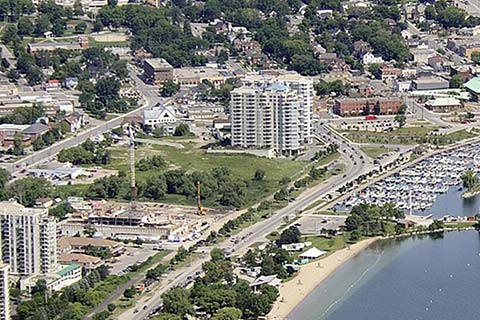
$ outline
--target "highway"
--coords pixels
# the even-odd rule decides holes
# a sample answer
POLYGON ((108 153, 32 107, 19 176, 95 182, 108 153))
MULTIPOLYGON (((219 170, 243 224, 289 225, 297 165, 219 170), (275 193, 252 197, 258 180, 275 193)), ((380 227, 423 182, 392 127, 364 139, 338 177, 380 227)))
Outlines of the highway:
MULTIPOLYGON (((326 181, 312 188, 307 190, 298 196, 296 200, 290 203, 284 208, 276 212, 269 218, 257 223, 246 229, 239 232, 235 237, 240 241, 235 244, 228 239, 215 247, 225 249, 232 255, 239 255, 246 251, 253 243, 263 241, 266 235, 277 228, 284 223, 284 218, 293 213, 302 211, 312 203, 327 194, 333 191, 341 185, 356 178, 363 173, 369 171, 369 165, 361 162, 367 156, 356 146, 348 145, 348 141, 336 133, 330 131, 322 125, 317 124, 315 129, 318 135, 324 138, 328 141, 337 143, 339 146, 339 151, 347 162, 347 171, 342 175, 333 176, 326 181)), ((116 319, 122 320, 140 320, 147 319, 151 313, 161 306, 161 295, 171 288, 184 284, 189 277, 194 277, 196 273, 201 271, 201 266, 203 262, 207 261, 210 257, 205 257, 194 261, 189 267, 172 273, 163 281, 168 283, 156 290, 154 297, 142 297, 137 304, 138 308, 127 310, 116 319)))
POLYGON ((150 108, 158 102, 168 103, 168 99, 159 98, 157 93, 159 88, 153 86, 147 85, 137 76, 137 71, 130 67, 129 71, 131 79, 133 79, 135 83, 135 88, 143 95, 144 99, 143 105, 129 113, 123 114, 86 131, 78 133, 78 135, 58 142, 51 146, 33 153, 13 163, 3 163, 2 166, 12 174, 14 174, 26 167, 30 167, 55 155, 63 149, 72 147, 82 143, 89 138, 92 138, 100 134, 107 132, 116 127, 120 126, 124 120, 129 117, 139 115, 146 109, 150 108))

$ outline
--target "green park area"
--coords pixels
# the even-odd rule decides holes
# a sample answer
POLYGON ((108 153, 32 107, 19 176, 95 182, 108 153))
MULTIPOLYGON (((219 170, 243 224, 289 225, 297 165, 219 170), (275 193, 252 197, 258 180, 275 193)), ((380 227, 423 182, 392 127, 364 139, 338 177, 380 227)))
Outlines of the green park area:
POLYGON ((363 131, 343 131, 347 138, 357 143, 395 144, 409 145, 429 143, 435 145, 446 145, 470 138, 476 137, 477 135, 466 130, 462 130, 447 134, 436 134, 437 129, 425 127, 405 127, 390 131, 375 132, 363 131))
POLYGON ((371 158, 375 158, 388 152, 389 152, 389 148, 387 148, 383 146, 378 146, 380 147, 362 147, 361 149, 367 156, 371 158))
MULTIPOLYGON (((210 153, 197 142, 190 139, 161 139, 148 144, 139 143, 135 149, 136 181, 139 200, 157 201, 182 205, 196 205, 196 182, 200 181, 202 204, 207 207, 242 208, 249 206, 276 192, 285 188, 289 182, 300 180, 295 187, 300 188, 311 185, 312 181, 320 181, 334 173, 323 170, 310 171, 313 167, 320 168, 337 159, 339 155, 335 152, 325 154, 314 162, 289 159, 270 159, 244 153, 236 154, 210 153), (174 143, 184 147, 160 145, 160 141, 174 143), (314 176, 313 180, 303 178, 308 173, 314 176)), ((78 147, 63 151, 59 155, 59 161, 69 161, 85 167, 94 166, 118 170, 118 175, 98 179, 91 185, 82 185, 62 186, 57 188, 57 195, 67 196, 73 194, 95 199, 130 200, 130 151, 127 145, 113 145, 101 147, 90 142, 78 147)))

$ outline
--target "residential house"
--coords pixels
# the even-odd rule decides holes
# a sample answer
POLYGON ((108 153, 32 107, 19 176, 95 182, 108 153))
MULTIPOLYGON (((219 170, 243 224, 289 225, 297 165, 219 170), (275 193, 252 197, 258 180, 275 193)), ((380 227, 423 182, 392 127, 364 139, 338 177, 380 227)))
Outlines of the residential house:
POLYGON ((56 79, 51 79, 47 81, 45 88, 48 91, 55 90, 59 90, 61 88, 61 84, 60 80, 56 79))
POLYGON ((68 116, 63 119, 62 123, 66 124, 70 133, 74 133, 78 131, 83 127, 86 125, 86 117, 84 113, 74 112, 68 116))
POLYGON ((367 53, 362 56, 362 61, 364 65, 375 64, 379 64, 384 63, 384 61, 381 55, 374 54, 370 52, 367 53))
POLYGON ((76 77, 66 77, 63 83, 64 88, 68 89, 70 90, 75 89, 78 84, 78 78, 76 77))
POLYGON ((402 71, 401 69, 387 66, 383 66, 380 68, 380 72, 381 80, 384 81, 391 81, 395 80, 402 75, 402 71))

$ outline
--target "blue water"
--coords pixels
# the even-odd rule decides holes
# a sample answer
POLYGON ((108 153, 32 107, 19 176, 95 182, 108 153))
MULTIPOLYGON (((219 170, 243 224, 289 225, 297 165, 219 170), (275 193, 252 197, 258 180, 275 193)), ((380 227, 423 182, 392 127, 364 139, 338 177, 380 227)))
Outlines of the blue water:
POLYGON ((480 237, 477 231, 448 232, 441 236, 426 236, 380 241, 373 245, 345 264, 308 296, 289 315, 288 319, 317 320, 323 319, 332 320, 403 320, 408 319, 417 320, 480 320, 480 237))
POLYGON ((459 191, 458 186, 450 187, 446 193, 438 196, 434 203, 432 207, 422 212, 417 212, 414 214, 426 215, 431 214, 435 217, 438 218, 442 217, 446 215, 459 216, 474 216, 480 212, 480 197, 478 196, 466 199, 462 198, 463 191, 459 191))

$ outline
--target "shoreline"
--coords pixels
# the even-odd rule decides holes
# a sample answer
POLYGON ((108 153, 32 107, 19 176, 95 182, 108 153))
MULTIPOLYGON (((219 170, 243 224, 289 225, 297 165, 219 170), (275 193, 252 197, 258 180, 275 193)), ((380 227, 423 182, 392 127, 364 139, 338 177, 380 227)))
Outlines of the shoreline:
POLYGON ((288 316, 299 303, 333 273, 342 265, 354 257, 373 243, 383 238, 381 237, 376 237, 363 240, 348 247, 334 252, 330 255, 324 258, 302 266, 296 277, 282 284, 279 289, 279 295, 270 312, 266 318, 269 320, 287 320, 288 316))

